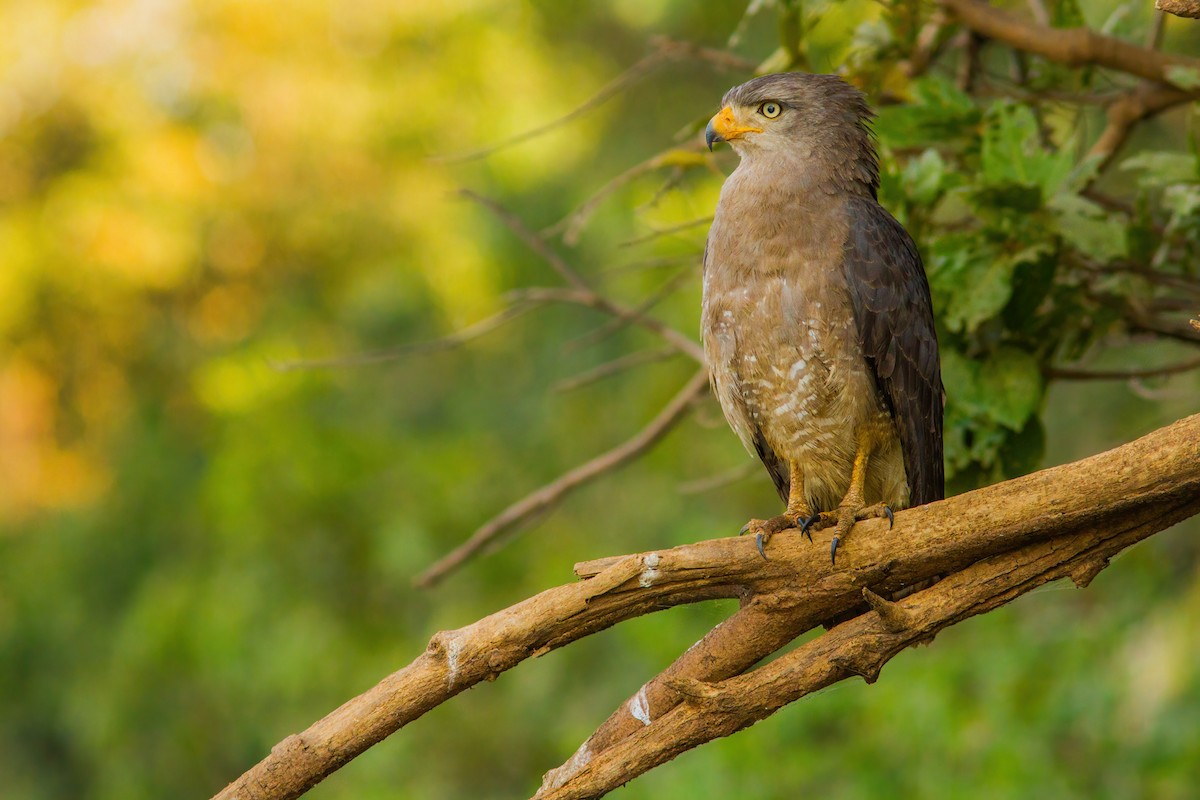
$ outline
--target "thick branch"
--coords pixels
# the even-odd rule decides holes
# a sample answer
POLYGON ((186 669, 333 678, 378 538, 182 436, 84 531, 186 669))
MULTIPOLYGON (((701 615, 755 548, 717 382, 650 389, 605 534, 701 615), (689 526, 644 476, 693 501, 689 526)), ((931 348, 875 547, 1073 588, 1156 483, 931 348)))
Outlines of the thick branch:
MULTIPOLYGON (((799 535, 773 538, 768 562, 761 560, 749 539, 726 538, 616 559, 593 578, 551 589, 464 628, 435 635, 424 653, 413 662, 299 734, 286 738, 262 761, 216 796, 223 799, 295 798, 366 749, 466 688, 498 675, 525 660, 633 617, 679 604, 721 597, 739 597, 768 611, 807 621, 808 628, 860 606, 864 587, 883 597, 935 575, 951 575, 981 560, 1044 540, 1126 528, 1133 516, 1148 529, 1160 530, 1187 513, 1200 512, 1200 415, 1192 416, 1113 451, 898 514, 893 532, 881 520, 860 523, 835 567, 829 564, 826 547, 811 545, 799 535)), ((734 665, 738 660, 734 651, 718 654, 734 665)), ((1072 560, 1072 553, 1062 552, 1062 564, 1072 560)))
POLYGON ((1191 496, 1132 514, 1119 525, 1057 537, 979 562, 902 601, 890 603, 864 587, 863 593, 872 610, 752 672, 717 683, 691 679, 667 681, 681 701, 665 717, 655 718, 644 711, 638 731, 595 757, 584 748, 572 759, 573 775, 568 783, 539 791, 534 800, 587 800, 597 798, 687 750, 753 725, 793 701, 855 675, 873 684, 885 663, 909 646, 929 641, 945 627, 998 607, 1050 581, 1068 576, 1083 587, 1121 550, 1200 510, 1200 496, 1191 496))
POLYGON ((1200 70, 1200 59, 1168 54, 1131 44, 1120 39, 1104 35, 1087 28, 1059 29, 1028 22, 979 0, 939 0, 941 5, 953 13, 963 24, 977 33, 1021 50, 1033 53, 1068 66, 1094 65, 1114 69, 1155 82, 1173 84, 1178 78, 1177 69, 1200 70))
POLYGON ((1129 136, 1137 123, 1179 104, 1197 99, 1200 95, 1193 91, 1184 91, 1158 82, 1144 81, 1131 91, 1122 95, 1108 106, 1106 127, 1089 151, 1088 157, 1097 159, 1101 170, 1108 166, 1129 136))

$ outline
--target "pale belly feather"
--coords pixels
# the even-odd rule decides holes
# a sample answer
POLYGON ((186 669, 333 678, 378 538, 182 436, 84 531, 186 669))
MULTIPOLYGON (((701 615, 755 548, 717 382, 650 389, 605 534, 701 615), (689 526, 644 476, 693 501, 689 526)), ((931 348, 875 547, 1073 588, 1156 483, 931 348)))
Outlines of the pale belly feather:
POLYGON ((736 286, 711 300, 704 324, 705 347, 719 401, 726 417, 751 453, 758 436, 782 459, 798 464, 805 476, 805 494, 813 510, 829 510, 838 504, 848 488, 857 445, 865 433, 874 448, 868 467, 865 491, 867 503, 885 502, 898 509, 908 505, 908 489, 894 425, 883 407, 859 349, 848 307, 834 314, 827 305, 843 301, 842 297, 800 298, 784 278, 763 278, 753 294, 736 286))

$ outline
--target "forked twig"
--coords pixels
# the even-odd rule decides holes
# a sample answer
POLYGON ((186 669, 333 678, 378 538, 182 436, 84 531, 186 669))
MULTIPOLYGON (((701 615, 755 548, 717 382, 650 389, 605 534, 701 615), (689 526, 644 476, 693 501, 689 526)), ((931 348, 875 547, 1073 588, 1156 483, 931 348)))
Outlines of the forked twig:
POLYGON ((635 367, 665 360, 680 354, 673 346, 651 350, 641 350, 626 354, 572 377, 561 380, 553 387, 555 391, 564 393, 587 386, 635 367))
POLYGON ((576 349, 594 344, 605 338, 614 334, 633 324, 639 319, 644 318, 645 314, 660 302, 674 293, 683 283, 694 275, 694 270, 681 270, 667 280, 633 309, 629 315, 614 318, 603 325, 567 343, 567 349, 576 349))
POLYGON ((432 340, 407 344, 383 351, 320 359, 294 360, 268 363, 274 368, 282 372, 297 370, 354 367, 391 362, 417 353, 438 352, 460 347, 498 328, 522 315, 536 306, 535 302, 523 299, 510 305, 493 315, 446 336, 432 340))
POLYGON ((427 588, 435 585, 501 535, 559 502, 570 492, 624 465, 657 443, 686 416, 693 402, 707 390, 708 382, 707 371, 702 369, 697 372, 656 417, 634 436, 620 445, 570 471, 511 505, 476 530, 467 541, 433 564, 414 579, 415 585, 427 588))
POLYGON ((433 161, 459 162, 483 158, 505 149, 536 138, 577 119, 616 96, 666 63, 691 58, 709 63, 720 69, 746 71, 754 70, 755 64, 730 53, 706 47, 690 42, 659 36, 651 39, 652 51, 603 86, 581 104, 569 112, 555 119, 491 145, 460 153, 434 156, 433 161))

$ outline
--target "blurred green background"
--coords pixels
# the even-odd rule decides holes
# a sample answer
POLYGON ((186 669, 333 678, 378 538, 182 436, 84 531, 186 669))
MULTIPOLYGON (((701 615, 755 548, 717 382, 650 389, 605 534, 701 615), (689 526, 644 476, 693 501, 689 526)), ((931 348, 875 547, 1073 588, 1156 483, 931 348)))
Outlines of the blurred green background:
MULTIPOLYGON (((648 52, 654 35, 697 42, 761 63, 778 45, 778 9, 680 0, 292 3, 166 0, 0 2, 0 628, 0 795, 16 798, 208 797, 265 755, 273 745, 416 657, 435 630, 458 627, 571 577, 574 561, 726 535, 778 503, 763 473, 695 494, 679 488, 748 463, 711 401, 641 461, 578 493, 505 548, 471 563, 432 591, 412 589, 411 578, 511 501, 625 438, 651 418, 696 368, 679 357, 566 393, 557 382, 658 341, 636 329, 589 341, 604 317, 569 307, 540 309, 465 347, 354 367, 283 369, 298 360, 346 357, 440 337, 500 311, 510 290, 558 283, 553 273, 482 209, 455 195, 464 186, 495 198, 537 230, 557 223, 620 173, 674 146, 686 168, 654 170, 612 193, 573 245, 550 239, 588 278, 633 305, 684 271, 685 281, 654 312, 690 335, 698 324, 697 262, 707 226, 654 233, 710 214, 730 155, 696 159, 696 130, 728 87, 750 76, 692 59, 668 63, 566 124, 481 159, 451 158, 553 121, 586 101, 648 52)), ((1200 231, 1190 108, 1144 124, 1121 157, 1154 156, 1103 176, 1103 190, 1149 210, 1117 219, 1048 198, 1079 195, 1078 181, 1043 176, 1078 164, 1103 124, 1102 108, 1038 107, 1036 142, 1023 98, 1004 97, 1004 62, 985 62, 983 89, 955 95, 953 41, 922 83, 911 83, 897 66, 931 7, 897 10, 867 0, 806 4, 802 54, 812 70, 847 69, 890 108, 880 121, 887 203, 917 233, 931 270, 948 360, 948 458, 957 489, 1099 452, 1197 410, 1197 376, 1138 382, 1042 382, 1038 368, 1083 356, 1091 368, 1169 363, 1196 348, 1132 336, 1083 297, 1076 275, 1054 271, 1065 253, 1103 263, 1139 255, 1123 237, 1097 245, 1097 229, 1169 232, 1186 253, 1200 231), (1018 162, 1046 168, 1031 178, 1001 174, 989 132, 1014 138, 1018 162), (1050 270, 1037 315, 1012 315, 1027 277, 1050 270), (999 289, 954 271, 1008 263, 999 289), (1013 209, 1011 188, 1037 186, 1030 208, 1013 209), (1007 375, 1000 400, 985 381, 1007 375), (1037 231, 1010 229, 1016 213, 1037 231), (981 241, 996 249, 960 259, 981 241)), ((628 785, 621 797, 1194 797, 1200 774, 1200 529, 1192 520, 1127 552, 1084 593, 1057 584, 897 657, 874 686, 845 681, 736 736, 689 753, 628 785)), ((533 661, 436 709, 313 789, 312 798, 526 797, 621 702, 734 608, 720 602, 640 618, 533 661)), ((1095 2, 1084 21, 1140 42, 1154 19, 1148 3, 1095 2)), ((1114 91, 1130 81, 1045 64, 1033 90, 1114 91)), ((1195 23, 1169 20, 1164 48, 1197 55, 1195 23)), ((1113 279, 1105 288, 1118 293, 1150 290, 1113 279)), ((1051 3, 1059 22, 1080 8, 1051 3)))

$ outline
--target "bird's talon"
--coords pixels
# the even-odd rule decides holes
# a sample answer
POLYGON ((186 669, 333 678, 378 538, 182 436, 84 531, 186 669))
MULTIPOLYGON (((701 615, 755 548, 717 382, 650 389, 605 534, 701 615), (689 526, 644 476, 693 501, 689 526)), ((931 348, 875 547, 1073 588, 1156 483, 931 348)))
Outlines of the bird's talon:
POLYGON ((890 506, 884 505, 883 509, 885 514, 889 521, 889 531, 894 527, 894 514, 890 506))
POLYGON ((812 524, 819 519, 820 515, 818 512, 812 515, 799 520, 801 533, 805 535, 811 543, 813 541, 811 533, 809 529, 812 524))
POLYGON ((836 554, 839 543, 839 536, 835 535, 831 542, 831 564, 834 565, 836 564, 836 554))
POLYGON ((739 536, 746 534, 749 530, 751 526, 753 521, 749 521, 739 531, 739 536))
POLYGON ((767 560, 764 547, 765 543, 765 535, 761 532, 756 535, 756 548, 764 560, 767 560))

